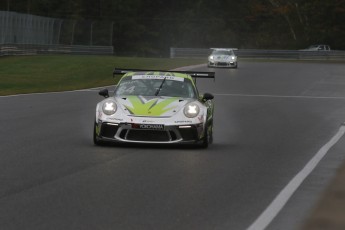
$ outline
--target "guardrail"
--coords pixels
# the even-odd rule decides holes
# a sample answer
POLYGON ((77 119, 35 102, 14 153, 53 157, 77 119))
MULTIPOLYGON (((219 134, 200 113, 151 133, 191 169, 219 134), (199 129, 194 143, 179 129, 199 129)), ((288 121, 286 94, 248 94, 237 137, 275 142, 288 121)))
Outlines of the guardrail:
MULTIPOLYGON (((338 50, 330 51, 315 51, 293 50, 269 50, 247 49, 237 49, 239 50, 234 50, 235 54, 240 58, 256 58, 279 59, 290 59, 297 60, 295 59, 304 60, 345 60, 345 51, 336 51, 338 50)), ((170 48, 170 58, 207 58, 210 54, 212 50, 211 49, 195 48, 170 48)))
POLYGON ((74 54, 97 55, 113 55, 114 51, 113 46, 90 46, 68 45, 44 45, 22 44, 0 44, 0 56, 17 55, 25 55, 48 54, 74 54))

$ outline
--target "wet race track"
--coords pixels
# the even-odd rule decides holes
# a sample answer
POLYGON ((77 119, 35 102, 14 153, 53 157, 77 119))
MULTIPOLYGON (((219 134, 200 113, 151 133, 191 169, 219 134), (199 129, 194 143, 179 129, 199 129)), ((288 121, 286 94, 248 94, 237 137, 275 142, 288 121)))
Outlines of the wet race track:
POLYGON ((92 136, 94 114, 96 103, 102 99, 96 90, 0 97, 1 114, 0 165, 0 229, 10 230, 89 229, 150 230, 154 229, 177 230, 279 229, 288 230, 298 228, 327 185, 344 158, 345 138, 338 134, 345 119, 345 69, 343 64, 282 62, 239 62, 239 69, 208 69, 204 66, 193 67, 195 71, 216 71, 216 81, 204 79, 196 81, 200 92, 212 92, 215 97, 214 143, 207 149, 180 147, 134 146, 112 146, 98 147, 93 145, 92 136), (325 154, 305 180, 299 174, 320 151, 325 154), (290 183, 296 177, 302 181, 301 185, 290 183), (332 144, 328 142, 338 135, 339 139, 332 144), (270 206, 275 199, 280 205, 270 206), (281 194, 286 189, 291 192, 281 194), (270 215, 265 215, 265 210, 269 211, 270 215))

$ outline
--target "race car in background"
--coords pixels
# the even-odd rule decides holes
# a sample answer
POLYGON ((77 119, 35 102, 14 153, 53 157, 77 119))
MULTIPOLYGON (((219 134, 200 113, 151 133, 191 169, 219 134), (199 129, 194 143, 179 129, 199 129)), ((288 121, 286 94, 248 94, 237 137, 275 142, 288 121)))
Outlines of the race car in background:
POLYGON ((300 49, 300 51, 330 51, 331 49, 329 45, 319 44, 315 44, 317 45, 312 45, 305 49, 300 49))
POLYGON ((213 115, 214 107, 213 100, 214 96, 208 92, 200 96, 194 79, 199 78, 215 78, 215 72, 162 71, 152 70, 142 70, 120 69, 115 68, 113 74, 115 75, 119 74, 123 75, 115 89, 114 95, 110 96, 107 89, 102 90, 98 93, 106 98, 97 104, 94 125, 93 140, 96 145, 100 145, 106 142, 125 143, 173 144, 195 144, 205 148, 213 141, 213 115))
POLYGON ((236 50, 237 49, 231 48, 210 48, 212 49, 212 53, 209 55, 208 60, 208 67, 228 67, 237 68, 238 66, 236 53, 235 55, 234 50, 236 50))

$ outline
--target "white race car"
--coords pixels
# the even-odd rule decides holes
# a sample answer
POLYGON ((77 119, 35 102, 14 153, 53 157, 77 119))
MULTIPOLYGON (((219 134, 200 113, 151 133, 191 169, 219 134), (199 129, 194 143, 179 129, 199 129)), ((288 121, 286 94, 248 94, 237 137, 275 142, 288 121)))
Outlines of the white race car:
POLYGON ((137 143, 164 144, 193 143, 206 148, 213 141, 213 95, 209 93, 199 95, 193 78, 215 78, 214 72, 163 71, 115 69, 114 74, 124 74, 117 85, 113 96, 110 96, 108 90, 104 89, 98 93, 106 98, 96 105, 96 111, 93 137, 94 143, 98 145, 108 142, 137 143))
POLYGON ((233 51, 237 49, 230 48, 232 49, 218 48, 212 48, 213 52, 209 55, 208 60, 208 67, 231 67, 236 68, 238 67, 237 58, 237 57, 233 51))

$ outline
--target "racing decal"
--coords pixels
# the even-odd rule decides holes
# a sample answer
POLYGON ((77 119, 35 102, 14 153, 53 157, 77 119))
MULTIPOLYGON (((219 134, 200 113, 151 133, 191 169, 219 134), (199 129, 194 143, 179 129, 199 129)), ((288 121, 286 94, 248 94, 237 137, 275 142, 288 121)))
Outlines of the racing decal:
POLYGON ((134 81, 124 81, 124 83, 123 81, 117 90, 117 93, 121 95, 124 94, 132 94, 134 92, 137 85, 138 84, 134 81))
POLYGON ((95 132, 98 137, 100 135, 100 131, 101 125, 97 123, 95 128, 95 132))
POLYGON ((102 119, 103 113, 102 111, 98 111, 98 118, 101 119, 102 119))
POLYGON ((192 122, 191 120, 182 120, 180 121, 174 121, 174 123, 179 124, 193 123, 192 122))
POLYGON ((131 103, 131 107, 130 105, 124 105, 129 112, 134 115, 142 115, 155 116, 159 116, 177 107, 178 106, 173 106, 167 107, 170 105, 174 102, 178 101, 178 98, 174 98, 162 99, 156 98, 150 99, 148 100, 143 97, 139 96, 134 96, 132 97, 128 97, 128 99, 131 103))
POLYGON ((220 60, 226 60, 230 59, 230 56, 224 56, 226 55, 222 56, 218 56, 215 58, 219 61, 220 60))
POLYGON ((139 79, 156 79, 165 80, 163 79, 177 81, 183 82, 184 80, 184 78, 180 77, 165 75, 166 76, 158 75, 136 75, 132 76, 133 81, 134 80, 139 79))
POLYGON ((157 121, 151 120, 142 120, 142 123, 153 123, 157 121))
POLYGON ((200 121, 202 123, 204 120, 204 116, 202 115, 200 116, 198 116, 199 123, 200 121))
POLYGON ((160 124, 132 124, 132 128, 140 129, 144 129, 159 130, 164 130, 164 125, 160 124))
POLYGON ((124 119, 117 118, 110 117, 107 119, 111 120, 118 121, 123 121, 124 119))

